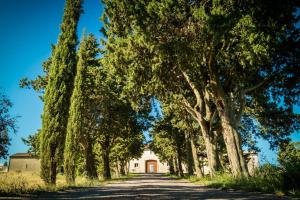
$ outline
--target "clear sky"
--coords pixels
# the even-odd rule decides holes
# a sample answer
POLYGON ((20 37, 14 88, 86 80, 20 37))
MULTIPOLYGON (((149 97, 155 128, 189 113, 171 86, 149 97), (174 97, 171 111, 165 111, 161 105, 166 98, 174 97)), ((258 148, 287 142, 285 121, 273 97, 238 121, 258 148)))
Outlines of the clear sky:
MULTIPOLYGON (((43 105, 37 94, 33 90, 23 89, 19 88, 19 80, 24 77, 33 78, 42 73, 41 63, 47 59, 51 52, 51 44, 57 43, 57 37, 60 31, 60 26, 62 18, 65 0, 0 0, 0 86, 4 92, 14 104, 11 114, 20 116, 17 123, 18 129, 17 135, 11 134, 11 144, 9 152, 11 154, 18 152, 25 152, 29 148, 23 144, 20 137, 25 137, 34 132, 41 127, 41 116, 43 105)), ((79 36, 85 28, 86 33, 93 32, 99 39, 101 35, 99 31, 101 27, 100 18, 103 8, 99 0, 85 0, 84 5, 84 13, 81 17, 78 30, 79 36)))
MULTIPOLYGON (((25 77, 31 79, 42 73, 41 63, 48 58, 51 52, 51 44, 55 44, 60 30, 60 26, 62 18, 64 5, 65 0, 0 0, 0 86, 4 92, 14 104, 11 114, 20 117, 17 124, 19 128, 17 134, 11 134, 12 141, 9 151, 10 155, 19 152, 26 152, 28 147, 23 144, 21 138, 33 133, 41 127, 41 116, 43 105, 37 94, 33 90, 22 89, 18 87, 19 80, 25 77)), ((85 29, 87 33, 94 33, 99 39, 101 36, 100 31, 101 25, 99 19, 101 15, 103 8, 99 0, 85 0, 84 5, 84 13, 81 17, 78 30, 79 35, 85 29)), ((276 158, 275 153, 270 151, 268 143, 260 140, 259 145, 262 149, 261 158, 266 157, 268 161, 275 162, 276 158)), ((299 133, 292 136, 294 141, 300 141, 299 133)), ((299 107, 296 112, 300 112, 299 107)))

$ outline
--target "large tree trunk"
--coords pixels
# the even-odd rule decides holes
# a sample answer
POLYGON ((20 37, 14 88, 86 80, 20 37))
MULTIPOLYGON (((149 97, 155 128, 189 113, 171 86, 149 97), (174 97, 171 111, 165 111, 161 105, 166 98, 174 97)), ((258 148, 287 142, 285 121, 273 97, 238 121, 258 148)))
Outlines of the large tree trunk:
POLYGON ((178 164, 178 172, 180 177, 184 177, 184 175, 182 165, 182 153, 180 149, 181 148, 177 148, 177 152, 178 164))
POLYGON ((186 151, 187 165, 188 173, 189 175, 193 175, 194 173, 193 167, 194 165, 193 156, 191 146, 190 136, 189 138, 188 134, 186 134, 186 151))
POLYGON ((66 178, 66 182, 71 185, 75 183, 75 175, 76 177, 75 170, 75 151, 71 151, 75 149, 70 148, 70 146, 66 146, 64 157, 64 171, 66 178))
POLYGON ((174 168, 175 175, 178 175, 179 173, 179 169, 177 160, 177 156, 176 156, 173 158, 174 168))
POLYGON ((210 176, 214 176, 216 171, 217 171, 219 166, 217 148, 216 143, 217 143, 213 133, 211 130, 211 126, 213 122, 214 119, 212 109, 210 105, 209 104, 211 100, 209 94, 207 90, 203 91, 198 90, 196 86, 190 79, 190 78, 186 72, 182 71, 182 73, 193 92, 195 96, 196 102, 197 102, 195 106, 191 106, 191 104, 186 100, 188 99, 184 99, 185 108, 187 112, 189 112, 192 116, 198 123, 201 129, 201 132, 204 139, 207 154, 208 164, 210 171, 210 176))
POLYGON ((129 168, 130 164, 128 160, 126 163, 126 174, 129 174, 130 170, 129 172, 129 168))
POLYGON ((214 176, 216 172, 219 168, 219 164, 217 148, 217 143, 216 138, 211 130, 209 132, 206 122, 200 114, 201 113, 197 113, 197 121, 198 121, 200 125, 201 131, 205 144, 208 162, 208 164, 210 171, 210 175, 213 176, 214 176))
POLYGON ((92 144, 89 142, 87 142, 87 145, 85 149, 85 169, 87 173, 87 177, 90 179, 98 179, 97 172, 95 161, 95 157, 93 151, 92 144))
POLYGON ((176 174, 175 173, 174 167, 173 158, 168 161, 169 169, 169 173, 172 175, 176 174))
POLYGON ((116 176, 119 177, 120 177, 120 162, 117 158, 116 165, 116 171, 115 169, 116 173, 116 176))
POLYGON ((120 166, 119 164, 120 174, 121 176, 125 176, 126 174, 125 170, 126 164, 127 162, 123 160, 120 160, 120 166))
POLYGON ((235 176, 240 176, 242 175, 247 176, 249 175, 245 163, 243 156, 243 153, 241 147, 241 143, 239 135, 236 129, 232 124, 235 124, 232 119, 230 115, 230 109, 224 107, 219 105, 218 107, 219 113, 221 119, 221 123, 223 131, 223 135, 226 147, 229 160, 232 173, 235 176))
POLYGON ((191 139, 191 148, 194 162, 194 166, 197 178, 198 177, 203 177, 203 172, 202 172, 199 160, 197 148, 195 144, 195 138, 193 132, 191 135, 190 141, 191 139))
POLYGON ((109 152, 108 148, 106 149, 102 149, 102 153, 103 169, 103 176, 104 180, 108 180, 111 179, 110 166, 109 156, 109 152))
MULTIPOLYGON (((232 104, 231 97, 227 94, 226 94, 221 82, 220 83, 218 71, 215 67, 215 52, 210 52, 208 59, 208 67, 211 80, 210 81, 210 87, 214 97, 214 102, 216 106, 221 121, 221 125, 223 130, 223 135, 225 143, 230 164, 232 173, 235 176, 242 176, 240 175, 248 176, 248 172, 246 168, 245 163, 242 152, 240 138, 235 126, 240 119, 235 117, 235 112, 232 108, 233 102, 232 104)), ((241 115, 244 107, 240 106, 239 111, 241 115)))
POLYGON ((50 185, 55 185, 56 183, 57 167, 57 163, 54 157, 51 157, 50 172, 50 185))

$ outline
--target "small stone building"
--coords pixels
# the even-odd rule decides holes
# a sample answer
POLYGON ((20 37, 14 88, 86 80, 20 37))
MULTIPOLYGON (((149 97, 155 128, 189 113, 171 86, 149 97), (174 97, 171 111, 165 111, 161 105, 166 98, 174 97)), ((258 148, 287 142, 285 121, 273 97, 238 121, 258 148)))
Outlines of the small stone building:
POLYGON ((134 159, 129 162, 129 172, 132 173, 168 173, 169 171, 169 167, 167 163, 160 162, 159 158, 154 154, 154 152, 147 148, 146 148, 143 153, 140 159, 134 159))
POLYGON ((40 172, 40 161, 38 157, 33 155, 29 153, 17 153, 10 156, 10 157, 8 169, 9 172, 17 171, 22 172, 40 172))

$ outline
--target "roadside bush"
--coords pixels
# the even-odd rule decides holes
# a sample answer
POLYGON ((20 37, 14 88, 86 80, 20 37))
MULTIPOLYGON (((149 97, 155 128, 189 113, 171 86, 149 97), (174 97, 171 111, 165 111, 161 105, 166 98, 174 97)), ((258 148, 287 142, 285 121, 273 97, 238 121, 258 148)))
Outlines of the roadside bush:
POLYGON ((278 155, 278 160, 280 164, 283 169, 283 186, 284 190, 291 190, 300 191, 300 142, 296 142, 294 143, 282 144, 278 155))
POLYGON ((242 177, 234 178, 231 174, 227 173, 222 173, 218 174, 214 177, 207 176, 203 178, 189 177, 189 181, 195 182, 211 187, 226 189, 228 188, 244 190, 245 191, 256 191, 270 193, 275 193, 281 195, 289 192, 284 189, 284 177, 285 173, 284 170, 279 167, 269 164, 265 164, 256 170, 253 176, 249 177, 242 177))
POLYGON ((253 176, 248 178, 248 181, 252 184, 252 188, 256 188, 254 189, 257 190, 265 192, 272 192, 281 191, 283 186, 283 180, 282 171, 279 167, 272 165, 268 163, 268 164, 263 165, 256 170, 253 176))

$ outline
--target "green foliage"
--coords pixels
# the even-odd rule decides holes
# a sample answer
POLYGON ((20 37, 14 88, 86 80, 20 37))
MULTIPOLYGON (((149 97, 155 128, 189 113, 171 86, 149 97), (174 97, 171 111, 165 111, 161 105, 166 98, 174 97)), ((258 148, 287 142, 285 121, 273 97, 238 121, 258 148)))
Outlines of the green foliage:
POLYGON ((131 157, 136 157, 140 155, 143 147, 142 142, 143 137, 141 137, 142 131, 145 127, 144 126, 144 122, 139 123, 145 119, 139 118, 139 114, 135 111, 134 111, 129 102, 124 102, 116 97, 111 87, 111 90, 106 90, 106 92, 101 94, 102 98, 98 101, 100 106, 99 113, 101 118, 97 128, 98 135, 97 138, 97 142, 99 143, 103 166, 103 176, 106 180, 111 178, 110 170, 111 172, 110 166, 114 163, 110 163, 111 159, 110 157, 112 149, 115 148, 114 151, 122 146, 127 145, 127 148, 120 149, 121 151, 114 155, 116 159, 124 163, 131 157), (125 159, 126 155, 130 156, 125 159))
POLYGON ((209 176, 203 178, 189 177, 190 181, 210 186, 208 187, 213 187, 226 189, 231 188, 236 189, 240 189, 246 191, 256 191, 272 193, 278 192, 282 192, 283 190, 282 178, 283 178, 279 168, 270 164, 266 164, 257 169, 254 175, 248 178, 244 177, 233 177, 232 175, 224 173, 218 174, 214 177, 207 177, 209 176))
MULTIPOLYGON (((299 115, 293 112, 293 104, 299 104, 299 57, 299 28, 294 25, 300 20, 294 13, 298 5, 296 1, 291 1, 288 5, 281 0, 274 0, 271 4, 267 2, 213 1, 209 3, 199 1, 151 1, 147 2, 140 0, 134 2, 103 0, 106 5, 103 17, 104 25, 103 31, 107 37, 105 41, 104 62, 110 66, 109 75, 126 83, 123 92, 130 97, 132 102, 136 102, 143 97, 149 95, 155 96, 162 102, 166 99, 180 103, 195 118, 199 118, 206 123, 199 123, 202 130, 211 130, 210 124, 215 123, 220 125, 223 130, 223 137, 227 138, 225 143, 229 160, 236 169, 231 171, 237 175, 247 174, 244 168, 241 146, 242 142, 254 149, 253 141, 254 135, 268 140, 273 147, 286 140, 288 135, 299 128, 299 115), (212 112, 217 112, 217 117, 208 117, 212 112), (247 130, 256 130, 252 132, 247 130)), ((211 138, 213 134, 207 133, 211 138)))
POLYGON ((40 149, 41 165, 41 176, 44 181, 49 184, 55 184, 56 180, 56 168, 62 163, 63 153, 69 110, 70 100, 73 88, 73 83, 75 74, 76 66, 77 25, 81 11, 81 0, 66 0, 66 4, 64 12, 63 21, 61 26, 61 30, 56 47, 51 57, 51 64, 48 77, 48 82, 45 90, 44 103, 44 110, 42 122, 41 145, 40 149))
MULTIPOLYGON (((220 1, 205 2, 199 1, 148 1, 138 0, 134 1, 104 0, 105 11, 102 17, 104 24, 103 30, 104 35, 101 62, 96 58, 98 51, 96 39, 91 36, 82 39, 78 54, 76 54, 77 37, 76 30, 81 10, 81 0, 67 0, 60 34, 57 45, 53 47, 51 56, 43 65, 45 76, 39 76, 34 80, 23 79, 20 83, 20 87, 31 87, 38 92, 42 92, 45 104, 43 118, 43 127, 40 136, 40 153, 42 161, 42 177, 46 183, 55 184, 56 170, 62 163, 63 151, 65 158, 65 169, 68 182, 74 182, 76 166, 78 171, 86 171, 89 177, 98 176, 89 172, 95 171, 97 161, 105 179, 111 179, 112 166, 123 170, 128 160, 140 156, 143 149, 143 140, 142 131, 148 128, 151 120, 149 116, 152 99, 158 99, 163 107, 164 118, 156 122, 152 131, 153 141, 150 146, 163 161, 187 162, 188 140, 191 134, 197 136, 198 147, 203 151, 205 147, 212 175, 217 168, 217 158, 223 156, 225 149, 234 175, 248 174, 243 161, 241 145, 247 145, 250 149, 255 149, 254 135, 268 140, 273 147, 288 140, 288 135, 299 128, 300 120, 299 114, 294 113, 293 106, 299 103, 299 31, 299 27, 295 26, 299 19, 294 10, 299 6, 296 0, 286 3, 282 0, 274 0, 271 4, 266 2, 220 1)), ((293 180, 287 189, 296 188, 299 175, 299 150, 289 145, 282 148, 279 156, 283 171, 276 173, 277 168, 267 165, 260 168, 254 176, 248 179, 244 177, 233 178, 226 175, 220 175, 218 181, 225 187, 244 187, 245 182, 251 188, 263 191, 274 191, 282 189, 282 181, 293 180)), ((36 136, 23 140, 35 149, 38 144, 36 136)), ((8 137, 0 135, 2 140, 8 144, 8 137)))
MULTIPOLYGON (((94 113, 90 105, 92 105, 91 101, 91 97, 93 93, 93 78, 91 73, 93 72, 94 68, 98 67, 97 55, 99 51, 95 36, 91 35, 87 37, 84 35, 80 44, 78 55, 78 59, 76 76, 74 82, 74 89, 72 94, 69 115, 67 130, 66 140, 64 152, 64 167, 66 175, 67 182, 75 182, 75 164, 76 154, 79 150, 79 143, 83 148, 84 155, 93 157, 92 147, 94 142, 93 131, 93 125, 96 123, 92 121, 94 113), (85 152, 89 150, 89 152, 85 152)), ((87 160, 87 156, 85 162, 86 165, 90 165, 94 168, 94 172, 88 171, 88 176, 95 179, 96 174, 95 163, 91 160, 87 160)))
POLYGON ((156 122, 153 128, 150 133, 153 138, 152 142, 150 144, 150 149, 151 149, 159 156, 160 160, 167 162, 168 161, 178 156, 177 153, 178 150, 183 151, 185 150, 185 136, 183 131, 177 127, 172 123, 172 120, 176 120, 174 113, 169 113, 169 115, 165 115, 164 118, 156 122))
POLYGON ((292 189, 300 191, 300 186, 299 182, 300 178, 300 143, 298 142, 291 142, 287 144, 282 144, 278 155, 278 159, 280 164, 283 168, 284 186, 285 190, 292 190, 292 189))
MULTIPOLYGON (((170 167, 174 165, 175 169, 174 170, 175 173, 179 173, 182 177, 183 175, 182 165, 184 163, 182 162, 189 163, 185 161, 190 161, 187 153, 188 149, 186 145, 190 145, 186 139, 186 136, 183 127, 179 128, 177 119, 173 112, 168 112, 164 117, 164 118, 156 122, 153 128, 150 133, 153 139, 149 146, 151 150, 155 152, 161 160, 169 163, 170 167)), ((170 172, 172 169, 170 168, 170 172)))
POLYGON ((10 144, 10 140, 9 133, 11 132, 15 133, 16 131, 16 117, 11 116, 9 112, 13 104, 11 102, 5 95, 1 93, 1 90, 0 93, 0 158, 6 158, 8 154, 8 147, 10 144))
POLYGON ((25 145, 29 146, 28 153, 30 153, 34 155, 39 156, 40 140, 41 131, 40 128, 37 132, 31 135, 30 135, 26 138, 21 138, 25 145))
POLYGON ((127 136, 121 136, 116 139, 114 144, 111 150, 110 158, 111 162, 110 162, 112 167, 113 165, 116 171, 114 172, 122 176, 126 174, 126 166, 129 161, 133 159, 137 159, 141 157, 144 150, 144 146, 143 142, 145 138, 142 132, 140 130, 140 132, 133 133, 135 132, 129 132, 127 136))
MULTIPOLYGON (((264 164, 256 170, 253 176, 247 178, 245 177, 233 177, 232 175, 225 173, 218 174, 214 177, 209 177, 207 176, 203 178, 191 177, 187 178, 192 182, 197 183, 211 187, 226 189, 230 188, 235 189, 247 191, 257 191, 269 193, 274 193, 281 196, 285 194, 293 196, 299 196, 300 193, 299 188, 295 188, 290 182, 289 184, 287 180, 285 181, 286 172, 279 167, 269 164, 264 164)), ((290 181, 292 179, 287 179, 290 181)))

